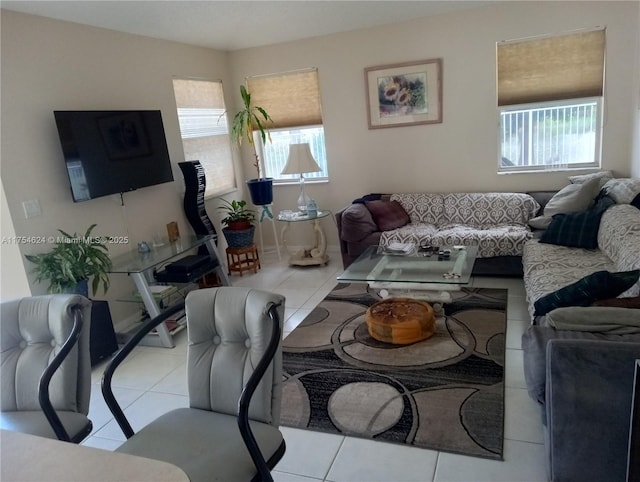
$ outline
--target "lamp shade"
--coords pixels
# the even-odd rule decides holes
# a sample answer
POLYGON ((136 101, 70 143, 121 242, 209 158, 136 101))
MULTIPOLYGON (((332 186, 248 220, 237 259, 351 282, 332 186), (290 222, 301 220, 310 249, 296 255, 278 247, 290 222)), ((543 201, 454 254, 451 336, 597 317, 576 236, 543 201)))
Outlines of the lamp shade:
POLYGON ((281 174, 300 174, 314 172, 320 172, 321 169, 316 162, 313 157, 308 143, 303 143, 299 144, 290 144, 289 155, 286 164, 281 174))

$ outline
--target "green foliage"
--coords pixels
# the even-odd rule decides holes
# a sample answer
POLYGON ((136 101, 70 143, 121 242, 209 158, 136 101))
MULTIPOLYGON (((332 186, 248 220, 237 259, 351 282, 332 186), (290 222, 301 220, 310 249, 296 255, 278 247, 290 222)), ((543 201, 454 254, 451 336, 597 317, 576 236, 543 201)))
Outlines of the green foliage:
POLYGON ((235 114, 231 129, 231 137, 239 147, 245 138, 250 146, 252 146, 255 160, 253 164, 257 171, 258 180, 261 178, 261 168, 253 137, 254 130, 258 131, 263 142, 266 143, 267 139, 271 140, 266 124, 273 121, 264 108, 251 105, 251 95, 246 89, 244 85, 240 85, 240 90, 244 108, 235 114))
POLYGON ((226 215, 221 221, 222 224, 228 225, 233 222, 244 221, 251 223, 255 220, 255 214, 253 210, 248 209, 246 201, 242 200, 235 200, 229 201, 225 199, 221 199, 224 205, 217 207, 226 213, 226 215))
POLYGON ((33 255, 25 255, 26 259, 36 265, 32 271, 36 276, 36 282, 49 281, 48 292, 53 293, 61 293, 74 288, 79 281, 93 277, 92 288, 94 295, 101 284, 106 294, 110 284, 108 274, 111 268, 112 263, 108 255, 107 238, 90 236, 96 224, 92 224, 82 237, 76 233, 69 234, 62 230, 58 230, 62 237, 58 237, 53 249, 49 252, 33 255))

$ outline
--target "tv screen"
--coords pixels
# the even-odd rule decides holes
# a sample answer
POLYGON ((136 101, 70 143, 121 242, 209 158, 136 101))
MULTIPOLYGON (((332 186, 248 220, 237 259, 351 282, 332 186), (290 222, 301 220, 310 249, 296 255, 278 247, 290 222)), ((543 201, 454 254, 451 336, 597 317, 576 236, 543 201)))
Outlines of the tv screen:
POLYGON ((122 193, 149 186, 174 181, 173 177, 161 114, 160 110, 140 110, 136 111, 54 111, 55 118, 74 201, 78 202, 113 194, 122 193))

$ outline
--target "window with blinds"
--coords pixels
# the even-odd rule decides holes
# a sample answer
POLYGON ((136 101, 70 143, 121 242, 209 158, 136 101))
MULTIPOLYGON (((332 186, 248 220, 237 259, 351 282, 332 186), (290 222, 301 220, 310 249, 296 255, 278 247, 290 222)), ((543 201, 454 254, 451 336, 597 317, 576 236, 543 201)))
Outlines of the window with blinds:
POLYGON ((205 198, 222 195, 237 188, 231 150, 231 145, 223 92, 222 82, 216 81, 185 79, 174 79, 173 83, 184 153, 185 160, 199 160, 204 169, 206 178, 205 198))
POLYGON ((604 89, 605 29, 595 29, 563 35, 502 42, 497 44, 497 100, 500 118, 500 153, 499 172, 600 167, 602 104, 604 89))
POLYGON ((312 154, 322 171, 321 172, 305 174, 305 179, 313 181, 328 180, 328 173, 317 68, 297 71, 253 77, 247 78, 247 89, 251 95, 252 104, 263 107, 273 120, 269 127, 271 140, 264 145, 256 135, 256 146, 260 152, 260 157, 264 163, 264 171, 267 177, 272 177, 275 183, 285 183, 299 180, 299 175, 282 175, 281 173, 287 161, 290 144, 301 143, 309 143, 312 154))

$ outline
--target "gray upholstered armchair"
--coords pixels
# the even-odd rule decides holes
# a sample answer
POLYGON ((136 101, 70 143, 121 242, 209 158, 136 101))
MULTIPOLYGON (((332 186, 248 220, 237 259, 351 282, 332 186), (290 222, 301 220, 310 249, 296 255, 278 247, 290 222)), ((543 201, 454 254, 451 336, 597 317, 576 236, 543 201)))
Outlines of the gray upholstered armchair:
POLYGON ((88 417, 91 377, 89 346, 91 302, 80 295, 44 295, 5 301, 0 304, 1 365, 0 428, 78 443, 91 432, 92 424, 88 417))
POLYGON ((134 433, 113 395, 110 385, 115 369, 146 333, 181 307, 177 306, 146 323, 116 355, 104 373, 102 389, 106 402, 127 438, 117 451, 169 462, 182 468, 193 482, 253 480, 272 481, 270 471, 284 454, 285 444, 279 426, 282 383, 282 360, 281 345, 284 298, 279 295, 243 287, 220 287, 193 291, 186 298, 188 341, 187 370, 189 407, 170 411, 134 433))

